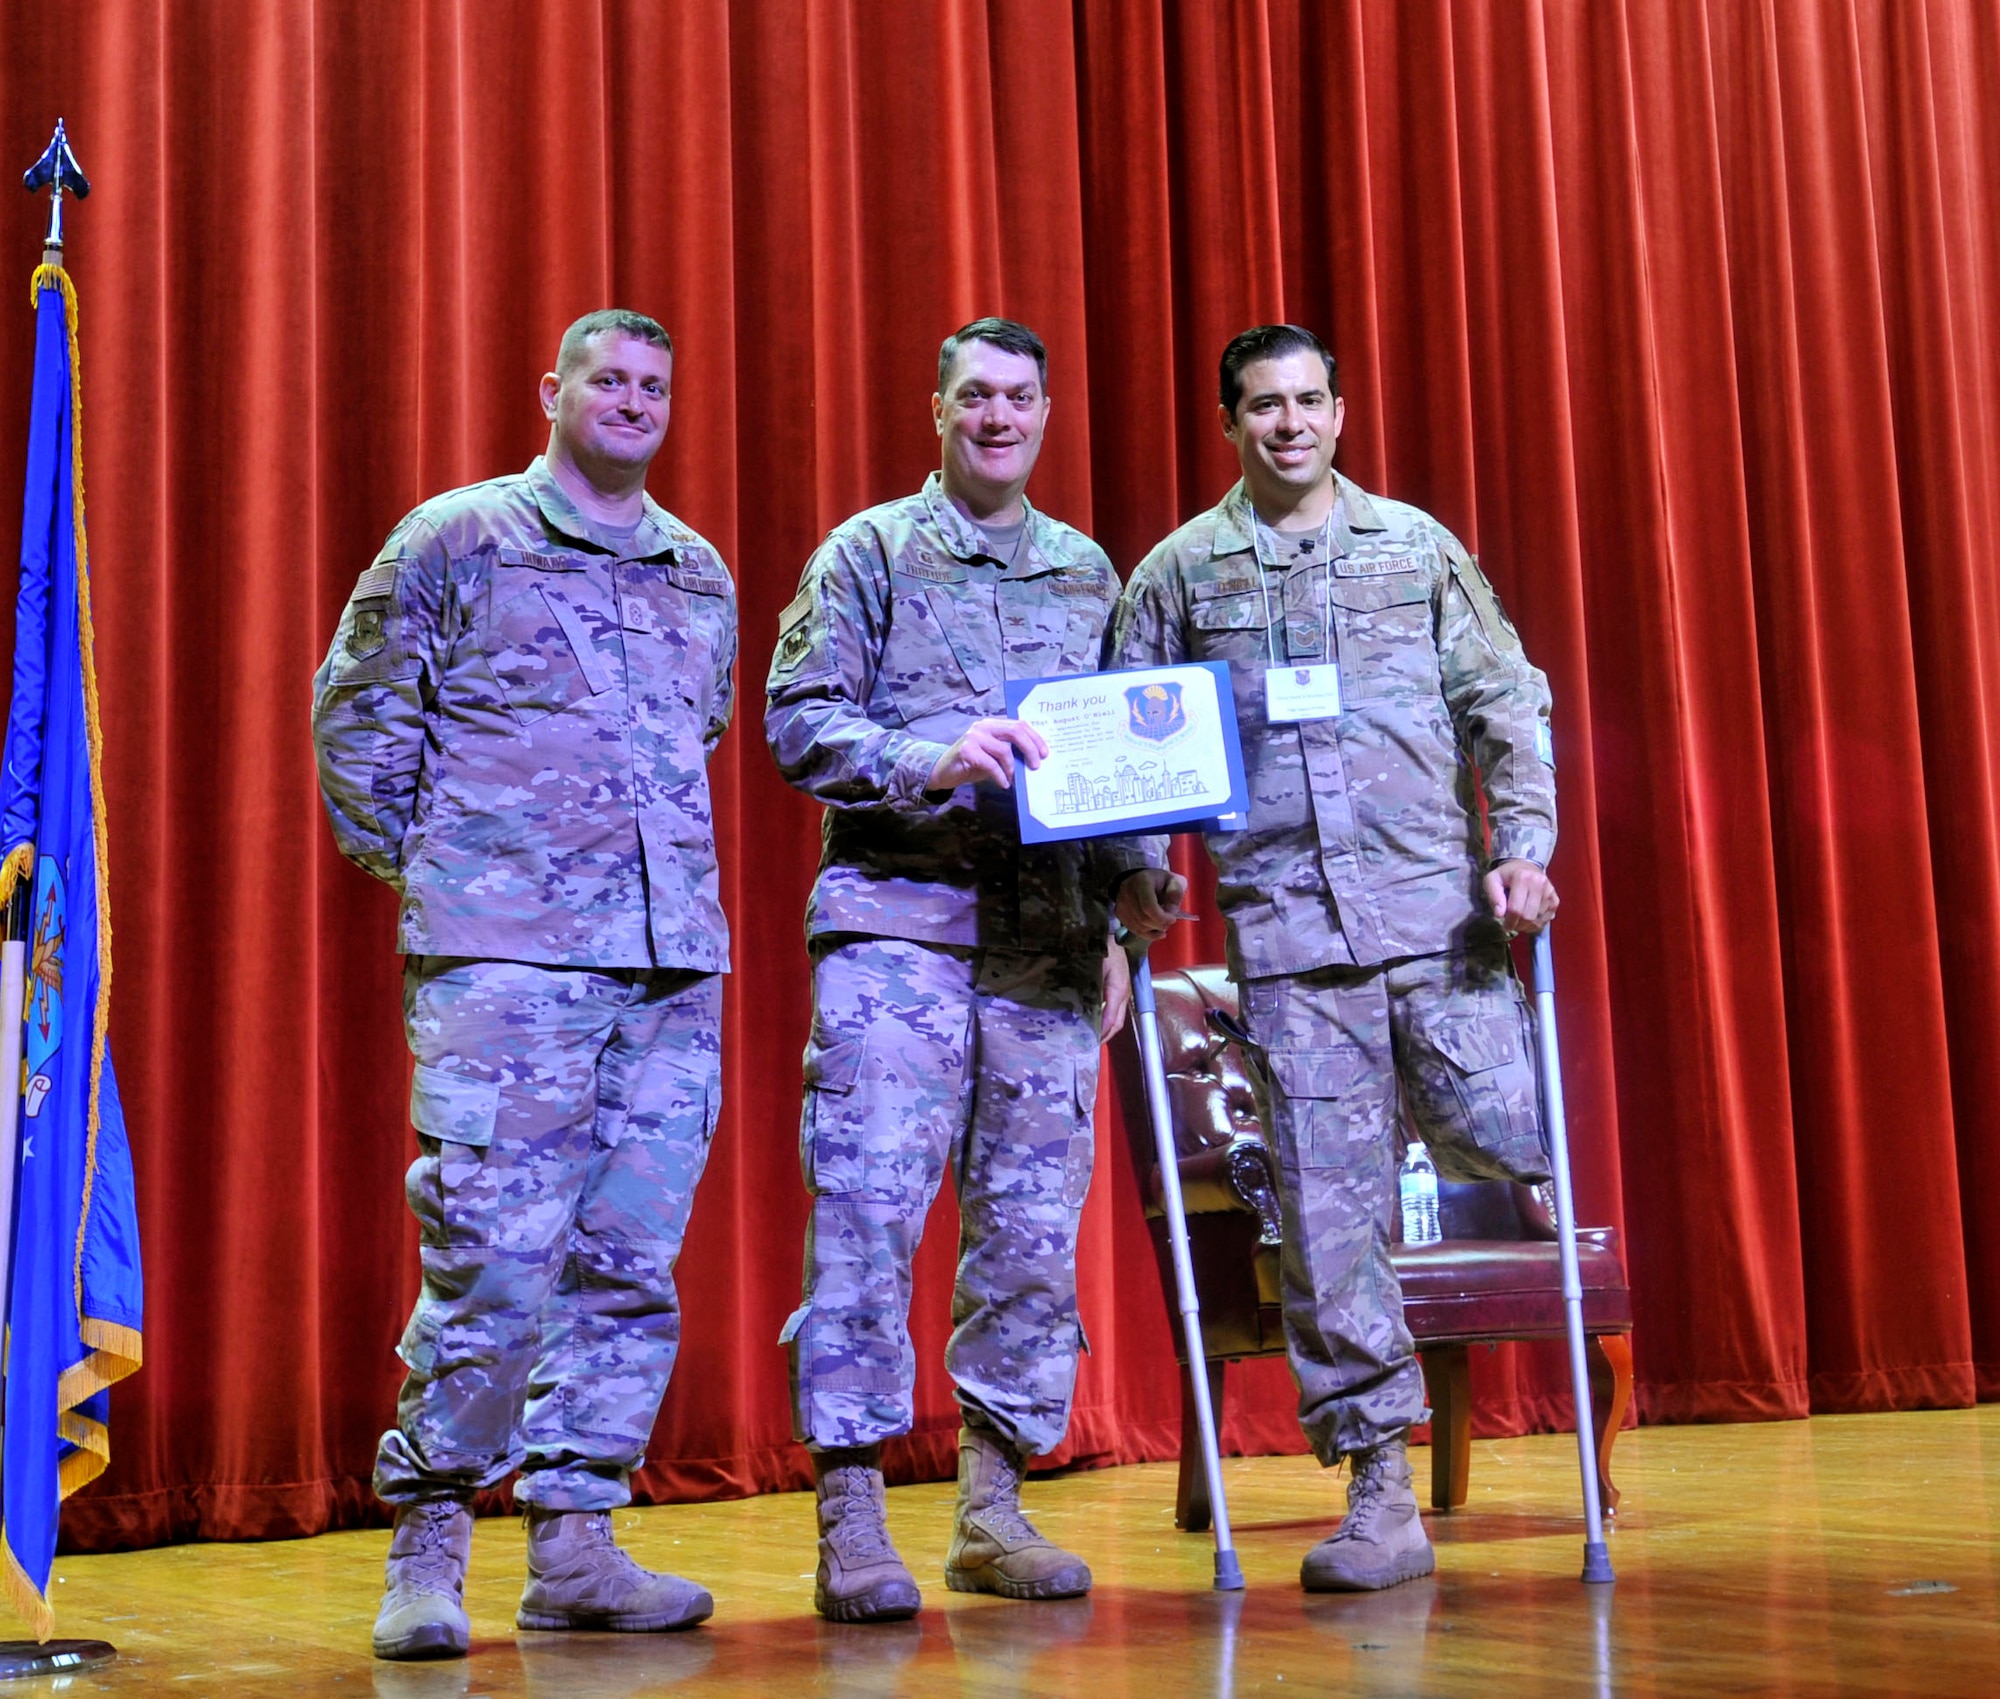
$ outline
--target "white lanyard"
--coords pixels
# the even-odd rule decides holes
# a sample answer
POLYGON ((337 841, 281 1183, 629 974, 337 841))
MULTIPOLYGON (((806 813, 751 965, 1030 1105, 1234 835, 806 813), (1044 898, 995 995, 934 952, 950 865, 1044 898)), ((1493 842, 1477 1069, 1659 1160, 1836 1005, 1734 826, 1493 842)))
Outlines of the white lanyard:
MULTIPOLYGON (((1253 552, 1260 569, 1258 576, 1267 621, 1267 655, 1271 666, 1283 665, 1276 652, 1275 631, 1265 569, 1268 565, 1283 568, 1282 559, 1265 560, 1263 539, 1267 532, 1275 539, 1281 535, 1258 517, 1253 527, 1253 552)), ((1323 583, 1321 603, 1322 627, 1321 660, 1331 660, 1330 582, 1331 576, 1331 532, 1333 513, 1331 507, 1323 523, 1319 546, 1323 583)))
POLYGON ((1331 532, 1333 513, 1330 508, 1322 529, 1320 561, 1322 569, 1322 638, 1319 662, 1303 665, 1279 661, 1262 542, 1265 526, 1260 518, 1253 529, 1253 546, 1266 617, 1268 663, 1265 673, 1265 701, 1267 722, 1280 724, 1328 718, 1341 712, 1338 667, 1332 656, 1331 607, 1331 532))

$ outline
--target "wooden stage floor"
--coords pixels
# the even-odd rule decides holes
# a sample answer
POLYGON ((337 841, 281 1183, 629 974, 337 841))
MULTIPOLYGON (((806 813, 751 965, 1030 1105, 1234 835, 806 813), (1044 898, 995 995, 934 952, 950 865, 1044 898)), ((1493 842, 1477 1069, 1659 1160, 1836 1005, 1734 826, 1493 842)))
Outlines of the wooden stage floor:
POLYGON ((892 1491, 891 1525, 926 1594, 916 1622, 873 1629, 822 1625, 811 1612, 812 1514, 806 1495, 620 1513, 621 1538, 641 1559, 700 1578, 718 1598, 712 1623, 680 1636, 515 1635, 523 1539, 512 1519, 479 1524, 470 1582, 474 1655, 453 1664, 384 1666, 367 1654, 387 1534, 373 1531, 262 1545, 206 1545, 58 1562, 58 1635, 111 1639, 122 1654, 110 1667, 13 1684, 7 1691, 77 1694, 499 1696, 619 1699, 626 1695, 960 1695, 1164 1699, 1177 1695, 1416 1694, 1511 1699, 1560 1694, 2000 1695, 2000 1405, 1979 1410, 1627 1432, 1616 1451, 1625 1509, 1611 1541, 1616 1587, 1583 1588, 1574 1441, 1557 1435, 1476 1444, 1468 1507, 1431 1522, 1439 1575, 1374 1596, 1305 1597, 1296 1584, 1299 1554, 1332 1520, 1335 1486, 1306 1458, 1233 1460, 1225 1466, 1249 1591, 1232 1597, 1210 1591, 1210 1543, 1172 1530, 1170 1465, 1134 1466, 1034 1484, 1029 1506, 1052 1534, 1085 1552, 1099 1581, 1089 1600, 1027 1606, 948 1594, 938 1576, 952 1499, 944 1484, 892 1491))

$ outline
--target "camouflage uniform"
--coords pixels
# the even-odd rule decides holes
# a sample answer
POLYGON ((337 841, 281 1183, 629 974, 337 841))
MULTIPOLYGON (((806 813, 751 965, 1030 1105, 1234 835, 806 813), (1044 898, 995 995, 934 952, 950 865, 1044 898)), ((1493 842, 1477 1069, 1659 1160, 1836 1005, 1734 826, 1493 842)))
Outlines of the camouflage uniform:
POLYGON ((705 763, 729 718, 736 635, 733 586, 714 549, 650 501, 629 542, 595 532, 539 458, 527 471, 436 497, 405 518, 356 586, 315 684, 314 727, 324 797, 341 852, 399 889, 407 1034, 417 1063, 410 1108, 421 1146, 407 1189, 422 1230, 423 1287, 400 1349, 409 1377, 378 1456, 377 1491, 390 1502, 465 1496, 521 1467, 516 1498, 551 1509, 598 1510, 626 1503, 679 1342, 672 1268, 719 1111, 719 979, 728 962, 705 763))
POLYGON ((785 779, 827 805, 821 866, 806 918, 814 959, 814 1024, 807 1052, 801 1159, 813 1200, 802 1307, 788 1320, 798 1437, 820 1449, 869 1445, 911 1426, 914 1362, 907 1334, 910 1261, 945 1166, 958 1184, 963 1240, 947 1363, 966 1413, 1032 1453, 1051 1449, 1065 1432, 1080 1340, 1073 1269, 1076 1226, 1089 1176, 1108 894, 1145 856, 1123 840, 1022 846, 1013 792, 969 785, 934 796, 923 787, 948 747, 975 719, 1005 715, 1004 680, 1095 670, 1119 581, 1090 540, 1030 508, 1015 563, 1003 567, 932 476, 920 494, 867 511, 836 530, 808 564, 800 593, 784 614, 767 690, 767 737, 785 779))
POLYGON ((1388 1255, 1402 1103, 1448 1174, 1545 1178, 1526 1006, 1479 886, 1488 865, 1515 857, 1546 866, 1556 838, 1547 690, 1476 564, 1451 535, 1420 510, 1369 495, 1339 475, 1328 562, 1310 554, 1260 565, 1255 515, 1243 486, 1159 544, 1135 573, 1120 605, 1110 655, 1117 666, 1228 660, 1252 803, 1247 830, 1209 837, 1246 1023, 1263 1056, 1265 1115, 1278 1165, 1285 1231, 1284 1316, 1305 1428, 1323 1462, 1369 1447, 1426 1416, 1422 1383, 1388 1255), (1270 723, 1263 674, 1277 663, 1338 662, 1342 713, 1322 720, 1270 723), (1492 855, 1484 849, 1469 757, 1486 779, 1492 855))

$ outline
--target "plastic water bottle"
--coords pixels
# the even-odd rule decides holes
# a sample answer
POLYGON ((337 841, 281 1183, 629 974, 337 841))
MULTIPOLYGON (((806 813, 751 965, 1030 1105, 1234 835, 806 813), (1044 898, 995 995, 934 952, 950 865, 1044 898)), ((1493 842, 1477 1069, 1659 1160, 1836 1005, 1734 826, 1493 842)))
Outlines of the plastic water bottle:
POLYGON ((1439 1212, 1437 1171, 1422 1141, 1413 1141, 1409 1146, 1400 1170, 1399 1181, 1403 1241, 1407 1246, 1439 1242, 1442 1236, 1439 1212))

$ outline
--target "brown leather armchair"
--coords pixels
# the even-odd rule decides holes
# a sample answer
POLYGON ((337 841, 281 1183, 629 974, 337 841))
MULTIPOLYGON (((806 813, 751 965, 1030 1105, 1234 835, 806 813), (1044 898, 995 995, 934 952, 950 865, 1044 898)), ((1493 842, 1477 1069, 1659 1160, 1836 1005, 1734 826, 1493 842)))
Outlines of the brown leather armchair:
MULTIPOLYGON (((1229 1361, 1284 1352, 1278 1289, 1279 1212, 1272 1165, 1243 1058, 1235 988, 1218 965, 1155 973, 1157 1011, 1213 1401, 1220 1429, 1229 1361)), ((1448 1512, 1467 1498, 1470 1430, 1469 1345, 1478 1342, 1564 1338, 1565 1327, 1555 1226, 1536 1188, 1496 1181, 1463 1184, 1440 1180, 1441 1242, 1419 1247, 1395 1243, 1392 1253, 1432 1407, 1432 1506, 1448 1512)), ((1176 1521, 1191 1532, 1207 1528, 1210 1514, 1182 1337, 1156 1157, 1133 1028, 1129 1025, 1110 1046, 1120 1111, 1129 1136, 1182 1371, 1183 1422, 1176 1521)), ((1620 1498, 1609 1474, 1610 1455, 1631 1396, 1630 1300, 1612 1228, 1578 1230, 1599 1476, 1607 1514, 1620 1498)))

